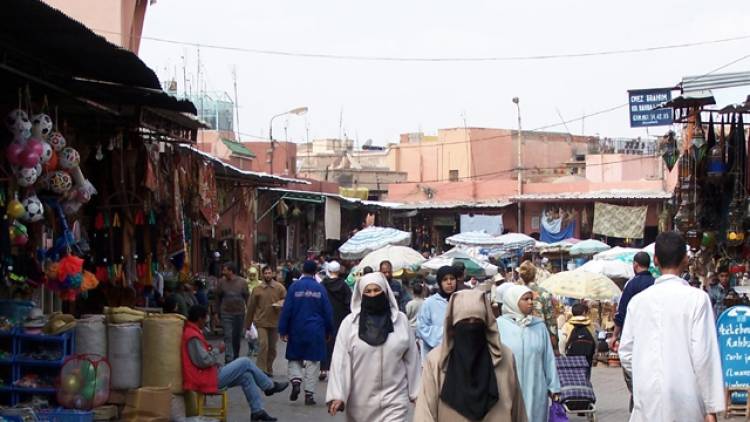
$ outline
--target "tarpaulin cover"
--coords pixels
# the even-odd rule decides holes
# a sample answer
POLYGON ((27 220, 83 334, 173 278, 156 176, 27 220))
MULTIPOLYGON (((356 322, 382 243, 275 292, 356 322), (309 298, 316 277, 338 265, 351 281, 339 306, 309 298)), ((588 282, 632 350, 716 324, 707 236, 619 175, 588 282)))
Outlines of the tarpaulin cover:
POLYGON ((169 315, 147 317, 143 322, 142 350, 143 354, 142 373, 142 385, 153 387, 170 387, 173 393, 182 393, 181 340, 184 321, 175 315, 169 315))
POLYGON ((594 209, 594 222, 592 231, 596 234, 612 237, 638 239, 642 239, 644 234, 647 206, 621 206, 596 202, 594 209))
POLYGON ((119 390, 135 389, 141 386, 141 364, 142 360, 141 341, 142 330, 140 323, 124 323, 122 324, 112 324, 108 325, 108 358, 112 370, 111 375, 111 388, 119 390))

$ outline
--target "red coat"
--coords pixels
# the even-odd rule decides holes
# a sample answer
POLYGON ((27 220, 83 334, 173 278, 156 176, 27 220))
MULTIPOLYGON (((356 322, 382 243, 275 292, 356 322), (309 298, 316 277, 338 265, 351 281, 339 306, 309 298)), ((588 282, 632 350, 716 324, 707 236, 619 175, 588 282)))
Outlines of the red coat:
POLYGON ((212 366, 208 368, 200 368, 193 364, 190 358, 188 350, 188 343, 192 338, 197 338, 208 351, 211 347, 206 340, 200 328, 193 323, 189 321, 185 323, 181 343, 182 370, 183 380, 183 389, 187 391, 193 391, 201 393, 214 393, 218 391, 218 370, 217 366, 212 366))

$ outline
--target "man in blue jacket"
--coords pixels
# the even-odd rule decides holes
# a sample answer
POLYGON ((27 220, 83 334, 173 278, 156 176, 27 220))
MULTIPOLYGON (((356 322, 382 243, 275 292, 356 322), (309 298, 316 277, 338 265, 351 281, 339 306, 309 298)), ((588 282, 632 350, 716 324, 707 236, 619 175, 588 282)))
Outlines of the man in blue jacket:
POLYGON ((306 261, 303 266, 302 276, 289 287, 279 320, 279 333, 282 340, 288 343, 286 350, 289 377, 292 384, 292 391, 289 400, 296 401, 299 395, 301 387, 304 380, 305 400, 305 405, 315 405, 314 394, 320 370, 320 362, 326 358, 326 340, 332 336, 333 329, 332 314, 332 308, 325 288, 315 280, 314 275, 317 269, 317 264, 313 261, 306 261))
MULTIPOLYGON (((636 275, 626 283, 618 305, 617 312, 614 318, 615 325, 612 343, 619 340, 625 321, 628 304, 633 297, 649 287, 653 286, 655 280, 653 276, 649 271, 651 260, 650 255, 646 252, 641 251, 635 254, 633 261, 633 269, 636 275)), ((633 408, 632 389, 632 374, 623 369, 626 385, 631 394, 630 404, 629 406, 631 413, 633 408)))

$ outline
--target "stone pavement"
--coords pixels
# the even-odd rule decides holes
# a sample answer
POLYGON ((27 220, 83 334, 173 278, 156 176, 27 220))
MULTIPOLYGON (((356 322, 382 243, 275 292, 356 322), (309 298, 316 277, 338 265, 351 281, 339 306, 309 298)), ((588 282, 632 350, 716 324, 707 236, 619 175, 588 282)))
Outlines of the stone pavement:
MULTIPOLYGON (((627 409, 629 397, 622 375, 621 369, 604 367, 600 366, 593 368, 592 374, 592 381, 597 397, 597 422, 622 422, 628 420, 629 414, 627 409)), ((277 417, 281 421, 326 421, 337 422, 346 420, 340 415, 334 418, 328 415, 324 404, 326 383, 322 382, 318 384, 315 398, 318 404, 314 406, 305 406, 303 393, 296 402, 289 402, 289 389, 271 397, 264 397, 265 409, 273 416, 277 417)), ((250 412, 241 389, 234 388, 230 390, 230 422, 239 421, 249 421, 250 412)), ((284 380, 287 372, 284 356, 285 343, 279 342, 279 354, 274 365, 275 380, 279 381, 284 380)), ((584 422, 587 419, 571 415, 570 422, 584 422)), ((246 353, 246 345, 243 345, 242 353, 246 353)))

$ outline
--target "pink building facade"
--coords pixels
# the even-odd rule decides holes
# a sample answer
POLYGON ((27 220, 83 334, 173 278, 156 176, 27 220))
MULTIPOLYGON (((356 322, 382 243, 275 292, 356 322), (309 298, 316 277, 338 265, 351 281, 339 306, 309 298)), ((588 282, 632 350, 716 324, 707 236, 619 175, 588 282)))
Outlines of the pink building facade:
POLYGON ((104 37, 109 41, 114 44, 138 54, 146 11, 149 3, 154 3, 147 0, 42 0, 47 4, 63 12, 72 18, 79 21, 93 31, 104 37))

